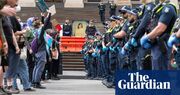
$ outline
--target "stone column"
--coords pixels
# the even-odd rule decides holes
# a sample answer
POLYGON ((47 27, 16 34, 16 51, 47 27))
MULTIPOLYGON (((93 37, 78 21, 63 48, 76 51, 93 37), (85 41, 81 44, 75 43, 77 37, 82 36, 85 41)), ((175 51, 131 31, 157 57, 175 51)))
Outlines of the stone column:
POLYGON ((64 7, 67 8, 84 8, 84 2, 83 1, 85 0, 65 0, 64 7))
POLYGON ((35 0, 19 0, 19 5, 22 7, 36 7, 36 5, 35 0))
POLYGON ((171 2, 175 4, 177 9, 179 10, 179 7, 178 0, 170 0, 171 2))
POLYGON ((114 2, 118 5, 126 5, 131 6, 132 5, 131 0, 114 0, 114 2))

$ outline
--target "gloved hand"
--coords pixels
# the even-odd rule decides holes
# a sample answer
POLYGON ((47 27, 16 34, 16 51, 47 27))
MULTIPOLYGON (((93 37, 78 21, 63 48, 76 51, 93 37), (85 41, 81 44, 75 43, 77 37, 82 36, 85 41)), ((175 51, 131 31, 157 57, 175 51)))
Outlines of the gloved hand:
POLYGON ((112 42, 116 42, 117 40, 117 39, 113 37, 112 42))
POLYGON ((122 49, 119 47, 117 47, 117 50, 120 51, 122 49))
POLYGON ((172 35, 171 35, 168 41, 168 46, 171 47, 175 44, 176 44, 180 43, 180 39, 175 36, 177 35, 174 34, 172 35))
POLYGON ((124 46, 125 49, 127 50, 131 50, 132 46, 131 47, 130 42, 127 42, 124 46))
POLYGON ((143 48, 148 49, 152 47, 151 42, 147 35, 143 36, 140 40, 140 43, 143 48))
POLYGON ((110 51, 114 52, 116 50, 114 48, 110 46, 109 50, 110 48, 110 51))
POLYGON ((127 55, 127 50, 125 50, 124 46, 121 50, 121 54, 123 55, 127 55))
POLYGON ((108 50, 108 48, 107 47, 103 47, 102 50, 104 52, 108 50))
POLYGON ((93 53, 92 54, 93 57, 97 57, 97 55, 95 52, 93 53))
POLYGON ((138 42, 137 41, 135 38, 132 38, 130 42, 130 43, 133 47, 137 47, 138 46, 138 42))

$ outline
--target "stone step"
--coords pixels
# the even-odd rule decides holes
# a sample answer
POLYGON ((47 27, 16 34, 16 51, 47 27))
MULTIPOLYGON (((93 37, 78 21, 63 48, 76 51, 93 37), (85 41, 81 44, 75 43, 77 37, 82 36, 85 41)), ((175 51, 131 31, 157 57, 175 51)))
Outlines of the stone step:
POLYGON ((75 58, 69 59, 63 58, 62 61, 65 62, 83 62, 83 61, 82 57, 81 59, 73 59, 75 58))
POLYGON ((83 71, 85 69, 83 68, 73 68, 75 67, 71 68, 67 67, 69 68, 63 68, 64 71, 83 71))
POLYGON ((84 64, 84 62, 62 62, 62 64, 84 64))
POLYGON ((83 65, 63 65, 63 68, 71 68, 69 69, 74 68, 83 68, 84 70, 85 66, 83 65))

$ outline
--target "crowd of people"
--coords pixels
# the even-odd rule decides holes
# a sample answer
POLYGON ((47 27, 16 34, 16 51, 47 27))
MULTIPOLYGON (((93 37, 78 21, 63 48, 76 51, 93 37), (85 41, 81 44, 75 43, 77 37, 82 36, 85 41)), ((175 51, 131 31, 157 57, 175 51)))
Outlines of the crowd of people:
MULTIPOLYGON (((81 52, 84 56, 84 62, 87 73, 87 79, 102 79, 103 84, 109 87, 114 87, 115 83, 115 76, 116 70, 169 70, 174 69, 179 70, 180 66, 180 49, 179 45, 180 41, 180 30, 179 32, 180 21, 178 17, 178 11, 175 5, 167 0, 161 0, 157 5, 151 0, 141 0, 142 5, 135 7, 123 6, 119 11, 120 15, 116 15, 116 6, 112 1, 110 5, 110 17, 108 21, 105 21, 105 10, 106 6, 102 3, 98 4, 100 18, 106 32, 104 33, 97 30, 93 20, 90 20, 85 30, 86 36, 86 41, 81 52)), ((21 21, 20 17, 16 16, 16 12, 20 10, 19 6, 17 4, 17 0, 1 0, 0 3, 0 60, 1 64, 0 69, 0 95, 8 95, 21 93, 17 85, 17 78, 20 78, 24 91, 35 91, 34 88, 45 89, 45 87, 41 85, 41 80, 53 79, 57 80, 61 79, 57 75, 59 70, 60 54, 59 45, 60 35, 60 31, 53 26, 51 20, 51 14, 48 9, 46 13, 41 13, 41 18, 33 17, 28 18, 26 22, 21 21)), ((72 36, 72 26, 67 19, 63 27, 63 36, 72 36)))
MULTIPOLYGON (((151 0, 140 0, 142 5, 134 7, 124 6, 119 10, 120 15, 112 15, 107 22, 102 19, 102 23, 106 26, 105 27, 106 32, 104 33, 96 31, 97 32, 89 33, 88 32, 86 41, 81 52, 84 56, 84 62, 87 73, 87 79, 102 79, 103 84, 110 88, 115 86, 115 74, 117 70, 179 70, 180 66, 180 50, 179 43, 180 45, 179 26, 180 25, 178 15, 178 11, 175 5, 168 0, 159 0, 159 3, 157 4, 151 0)), ((105 10, 105 5, 101 4, 103 11, 105 10)), ((99 16, 102 18, 102 15, 99 16)))
POLYGON ((41 13, 41 18, 36 17, 32 17, 28 18, 26 22, 22 22, 20 18, 16 14, 16 12, 20 11, 21 7, 17 5, 18 0, 1 0, 0 3, 0 47, 1 51, 0 56, 0 60, 1 64, 0 69, 0 95, 8 95, 21 93, 18 87, 17 80, 19 78, 23 87, 24 91, 35 91, 34 87, 35 88, 40 89, 44 89, 47 87, 42 86, 41 83, 42 80, 46 80, 50 79, 57 80, 61 79, 56 75, 59 73, 59 64, 60 60, 59 55, 60 51, 59 48, 59 44, 60 34, 58 29, 54 27, 53 26, 51 20, 51 14, 49 10, 48 9, 46 13, 41 13))

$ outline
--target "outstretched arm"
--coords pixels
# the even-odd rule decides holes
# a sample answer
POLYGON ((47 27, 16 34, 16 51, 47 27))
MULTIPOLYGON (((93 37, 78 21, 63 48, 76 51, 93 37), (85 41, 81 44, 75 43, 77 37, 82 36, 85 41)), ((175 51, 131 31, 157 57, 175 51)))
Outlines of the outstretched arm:
POLYGON ((42 39, 44 34, 47 29, 48 24, 50 24, 51 17, 51 13, 48 13, 48 17, 46 19, 44 23, 44 27, 43 25, 40 36, 40 39, 42 39))

